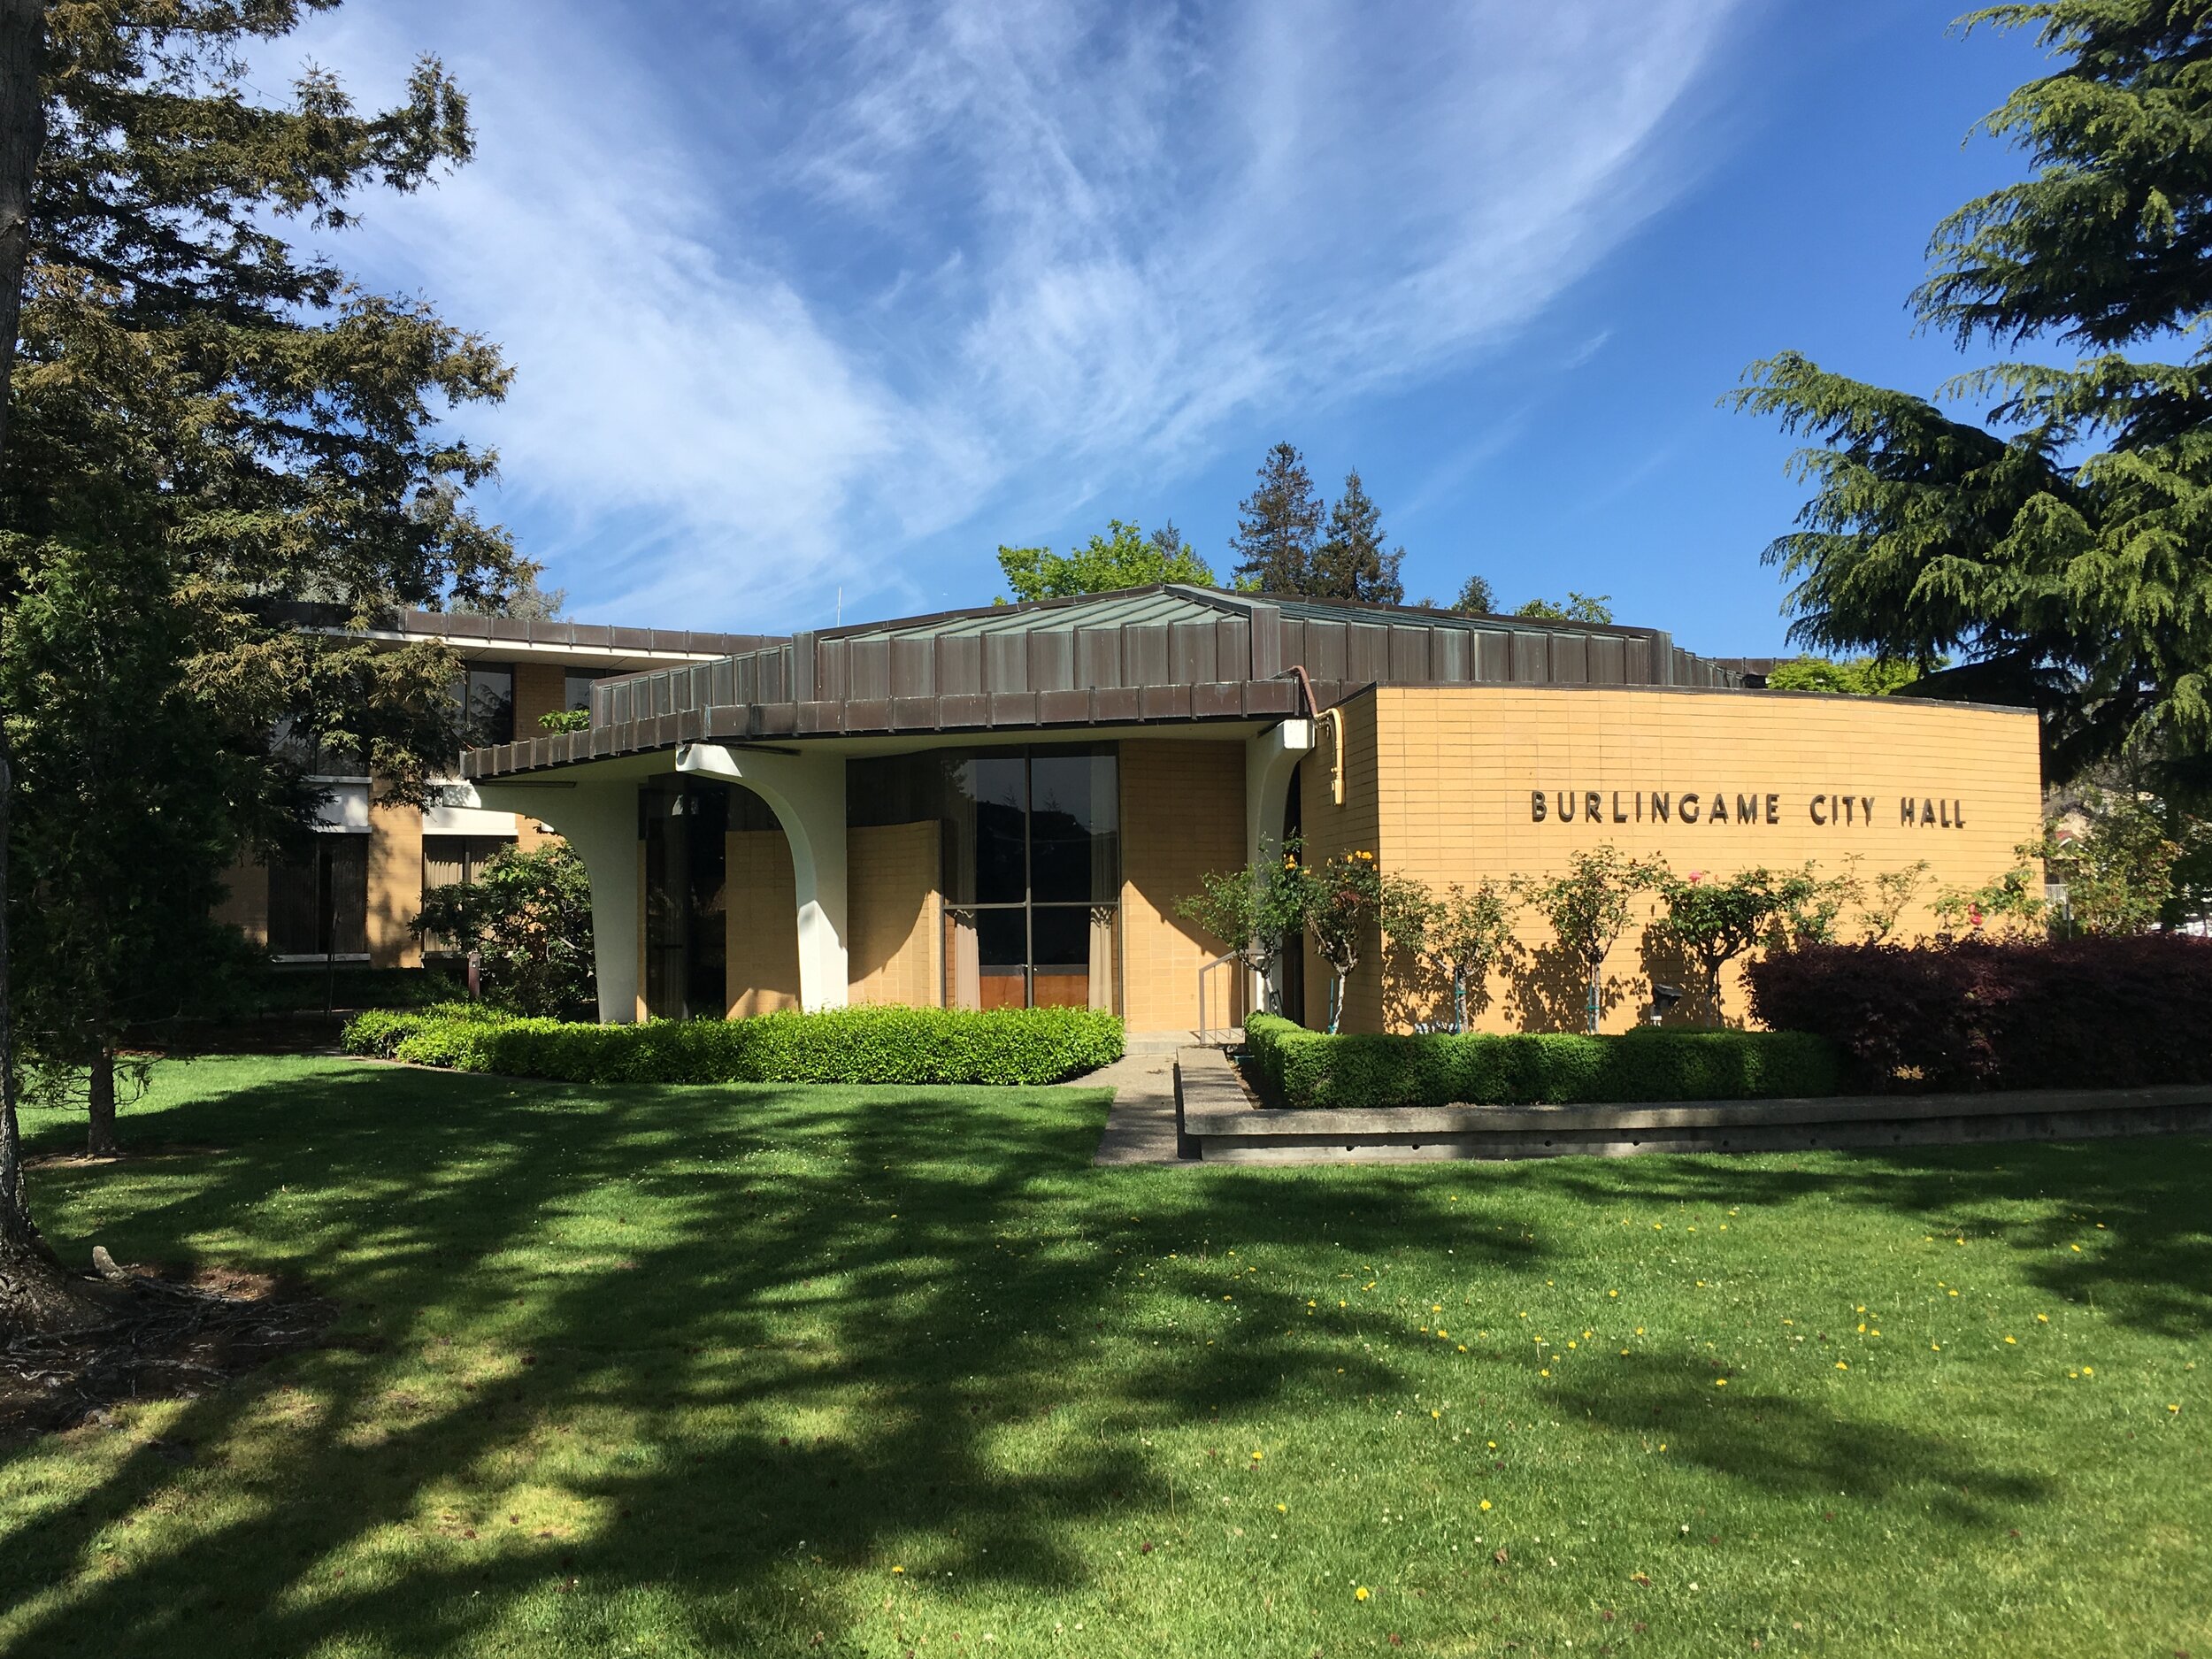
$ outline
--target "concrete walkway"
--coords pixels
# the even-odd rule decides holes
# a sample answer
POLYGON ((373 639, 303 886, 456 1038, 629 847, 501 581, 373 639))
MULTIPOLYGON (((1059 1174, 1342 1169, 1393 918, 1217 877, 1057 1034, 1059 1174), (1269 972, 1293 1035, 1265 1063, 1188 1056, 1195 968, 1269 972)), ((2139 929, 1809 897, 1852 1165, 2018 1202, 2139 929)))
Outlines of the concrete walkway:
POLYGON ((1176 1164, 1179 1160, 1174 1085, 1175 1054, 1171 1049, 1159 1052, 1131 1052, 1115 1063, 1058 1087, 1113 1089, 1116 1094, 1094 1162, 1099 1165, 1176 1164))

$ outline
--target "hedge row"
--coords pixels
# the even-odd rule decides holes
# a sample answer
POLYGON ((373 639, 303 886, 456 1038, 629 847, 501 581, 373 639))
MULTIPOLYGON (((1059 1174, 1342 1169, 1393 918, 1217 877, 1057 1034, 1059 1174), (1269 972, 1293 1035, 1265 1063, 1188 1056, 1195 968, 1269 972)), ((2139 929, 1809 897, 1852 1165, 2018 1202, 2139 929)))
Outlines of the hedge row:
POLYGON ((1752 1011, 1766 1025, 1825 1034, 1842 1052, 1851 1085, 1871 1091, 2133 1087, 2212 1081, 2212 941, 2179 934, 2007 942, 1966 939, 1947 945, 1834 945, 1771 953, 1747 970, 1752 1011))
POLYGON ((734 1020, 656 1021, 627 1025, 603 1025, 507 1015, 470 1004, 450 1004, 424 1012, 365 1012, 348 1025, 342 1040, 349 1051, 451 1069, 588 1084, 846 1083, 1036 1085, 1048 1083, 1108 1064, 1123 1054, 1123 1025, 1114 1015, 1078 1009, 969 1010, 870 1006, 811 1014, 785 1012, 734 1020))
POLYGON ((1264 1096, 1293 1108, 1357 1108, 1489 1103, 1581 1103, 1801 1097, 1837 1094, 1842 1075, 1835 1049, 1826 1040, 1800 1033, 1642 1029, 1621 1035, 1527 1034, 1328 1035, 1273 1016, 1254 1015, 1245 1024, 1248 1051, 1264 1096))

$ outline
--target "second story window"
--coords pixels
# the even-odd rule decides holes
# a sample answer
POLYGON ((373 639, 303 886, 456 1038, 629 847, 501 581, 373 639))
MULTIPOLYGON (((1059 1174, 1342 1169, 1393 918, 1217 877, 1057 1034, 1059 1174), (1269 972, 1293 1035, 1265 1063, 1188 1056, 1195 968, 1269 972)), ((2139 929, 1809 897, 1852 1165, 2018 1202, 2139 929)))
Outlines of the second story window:
POLYGON ((511 742, 514 739, 515 687, 513 668, 507 664, 470 664, 456 684, 454 695, 462 706, 464 745, 473 748, 511 742))

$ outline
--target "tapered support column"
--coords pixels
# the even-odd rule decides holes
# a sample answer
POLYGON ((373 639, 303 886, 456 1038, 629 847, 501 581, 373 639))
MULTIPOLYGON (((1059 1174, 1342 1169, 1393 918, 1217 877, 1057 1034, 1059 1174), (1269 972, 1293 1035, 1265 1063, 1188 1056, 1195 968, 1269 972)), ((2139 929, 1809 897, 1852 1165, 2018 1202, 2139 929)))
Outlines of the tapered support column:
MULTIPOLYGON (((1263 858, 1279 856, 1279 845, 1286 810, 1288 786, 1299 762, 1313 748, 1313 722, 1308 718, 1286 719, 1248 741, 1246 791, 1248 860, 1255 869, 1263 858)), ((1249 1006, 1261 1010, 1269 1006, 1268 994, 1280 987, 1263 984, 1258 974, 1253 974, 1249 1006)))
POLYGON ((845 767, 841 756, 776 753, 695 742, 679 749, 678 771, 739 783, 760 796, 775 813, 790 845, 796 895, 802 1006, 810 1011, 846 1006, 849 995, 845 767))
POLYGON ((595 978, 601 1023, 632 1023, 638 1018, 641 944, 638 781, 634 778, 603 782, 580 780, 571 786, 486 781, 477 785, 477 795, 486 808, 525 815, 549 825, 583 860, 591 886, 595 978))

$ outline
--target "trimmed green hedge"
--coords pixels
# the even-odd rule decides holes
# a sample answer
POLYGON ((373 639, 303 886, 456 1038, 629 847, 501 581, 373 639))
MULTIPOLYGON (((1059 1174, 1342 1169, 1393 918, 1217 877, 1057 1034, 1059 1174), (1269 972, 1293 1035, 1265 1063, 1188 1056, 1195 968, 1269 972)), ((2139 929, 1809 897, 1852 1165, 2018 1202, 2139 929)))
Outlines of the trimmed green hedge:
POLYGON ((422 1012, 366 1012, 348 1025, 342 1040, 349 1051, 457 1070, 582 1083, 762 1083, 1045 1084, 1106 1064, 1123 1053, 1123 1023, 1114 1015, 1078 1009, 964 1010, 871 1006, 809 1014, 785 1012, 734 1020, 656 1021, 624 1026, 515 1017, 466 1003, 422 1012))
POLYGON ((1359 1108, 1485 1103, 1593 1103, 1819 1096, 1839 1093, 1842 1074, 1836 1052, 1826 1040, 1804 1033, 1647 1028, 1619 1035, 1524 1034, 1327 1035, 1277 1017, 1255 1014, 1245 1024, 1249 1056, 1263 1093, 1272 1102, 1295 1108, 1359 1108))

